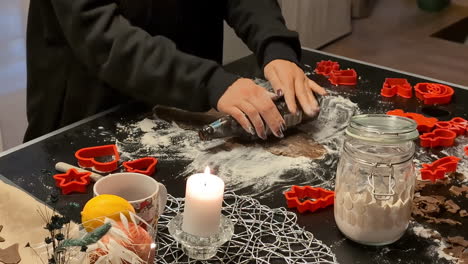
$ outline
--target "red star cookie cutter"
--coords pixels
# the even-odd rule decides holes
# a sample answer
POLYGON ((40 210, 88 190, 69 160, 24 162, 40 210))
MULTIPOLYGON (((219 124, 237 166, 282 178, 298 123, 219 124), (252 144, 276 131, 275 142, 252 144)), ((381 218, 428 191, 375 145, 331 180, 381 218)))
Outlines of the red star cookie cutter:
POLYGON ((91 172, 79 172, 75 169, 71 168, 66 173, 62 174, 57 174, 52 177, 55 179, 56 186, 62 190, 62 194, 66 195, 73 192, 86 193, 86 189, 87 185, 91 182, 90 178, 91 172))
POLYGON ((355 70, 353 69, 350 69, 346 70, 337 70, 331 71, 329 78, 329 80, 332 84, 337 85, 356 85, 357 83, 357 74, 355 70))
POLYGON ((93 168, 93 170, 100 172, 111 172, 116 170, 118 166, 118 162, 120 158, 116 145, 105 145, 93 147, 83 148, 79 150, 75 153, 75 157, 77 158, 79 166, 85 168, 93 168), (95 159, 101 157, 107 157, 113 156, 113 160, 106 162, 101 162, 95 159))
POLYGON ((454 172, 457 170, 457 166, 460 159, 460 158, 453 156, 448 156, 437 160, 430 164, 422 164, 423 168, 420 170, 421 174, 421 178, 424 180, 430 180, 434 182, 438 179, 442 179, 444 178, 446 173, 450 172, 454 172))
POLYGON ((433 83, 418 83, 415 87, 415 93, 417 98, 421 100, 426 104, 432 105, 433 104, 449 104, 454 93, 454 89, 449 86, 441 84, 433 83))
POLYGON ((283 196, 285 196, 288 208, 296 208, 301 213, 308 211, 313 212, 321 208, 324 208, 333 204, 334 202, 334 192, 319 187, 303 186, 299 186, 293 185, 290 191, 286 191, 283 196))
POLYGON ((131 161, 123 162, 123 165, 126 171, 144 174, 150 176, 154 174, 158 160, 156 158, 152 157, 144 157, 146 158, 142 158, 135 160, 131 161))
POLYGON ((423 147, 436 147, 440 146, 445 147, 453 146, 455 141, 456 135, 457 137, 456 133, 448 129, 435 129, 434 131, 427 133, 424 134, 419 137, 420 139, 420 145, 423 147))
POLYGON ((412 113, 408 112, 406 114, 403 110, 399 109, 395 109, 387 112, 387 115, 393 115, 397 116, 406 117, 414 120, 417 124, 417 128, 420 133, 431 132, 434 128, 438 120, 437 118, 433 118, 425 117, 424 115, 416 113, 412 113))
POLYGON ((316 67, 314 71, 318 74, 324 75, 325 76, 329 76, 330 73, 335 70, 339 70, 340 68, 340 66, 338 62, 335 62, 330 60, 326 61, 322 60, 323 61, 317 62, 316 67))
POLYGON ((396 95, 397 95, 404 98, 411 98, 413 94, 412 91, 412 87, 410 83, 404 78, 386 78, 382 88, 381 91, 381 95, 385 97, 392 97, 396 95))

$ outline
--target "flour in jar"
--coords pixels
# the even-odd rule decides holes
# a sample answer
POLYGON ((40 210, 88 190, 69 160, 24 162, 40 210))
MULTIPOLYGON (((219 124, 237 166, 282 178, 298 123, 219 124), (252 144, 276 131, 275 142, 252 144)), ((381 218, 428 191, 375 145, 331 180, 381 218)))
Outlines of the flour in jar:
POLYGON ((404 233, 408 226, 411 212, 412 198, 408 190, 399 197, 390 199, 385 201, 377 200, 373 196, 369 190, 359 193, 342 192, 336 191, 335 214, 335 220, 342 233, 352 240, 363 244, 374 245, 387 244, 398 240, 404 233))

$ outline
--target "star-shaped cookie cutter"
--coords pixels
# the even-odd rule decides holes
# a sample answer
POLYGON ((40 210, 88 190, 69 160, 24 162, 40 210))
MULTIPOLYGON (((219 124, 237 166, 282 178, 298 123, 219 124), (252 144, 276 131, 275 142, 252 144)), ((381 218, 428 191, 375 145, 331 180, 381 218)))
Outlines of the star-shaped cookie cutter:
POLYGON ((79 172, 75 169, 71 168, 66 173, 62 174, 57 174, 52 177, 55 179, 56 185, 58 187, 62 190, 62 194, 66 195, 74 192, 85 193, 87 185, 91 182, 90 176, 92 172, 79 172))
POLYGON ((301 213, 308 211, 313 212, 321 208, 328 207, 334 203, 334 196, 336 194, 332 191, 324 189, 319 187, 303 186, 299 186, 293 185, 290 190, 285 192, 284 195, 285 196, 288 208, 296 208, 301 213))
POLYGON ((438 179, 442 179, 444 178, 446 173, 450 172, 454 172, 457 170, 457 166, 460 159, 460 158, 453 156, 449 156, 442 158, 435 161, 430 164, 422 164, 422 167, 420 171, 422 180, 430 180, 434 182, 438 179))

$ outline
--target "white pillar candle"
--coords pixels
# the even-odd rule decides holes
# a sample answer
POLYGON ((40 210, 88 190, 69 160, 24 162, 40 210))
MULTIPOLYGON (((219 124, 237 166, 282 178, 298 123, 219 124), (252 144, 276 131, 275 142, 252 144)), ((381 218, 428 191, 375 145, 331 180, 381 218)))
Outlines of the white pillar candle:
POLYGON ((224 190, 224 183, 222 179, 210 173, 208 166, 203 174, 195 174, 189 177, 186 184, 186 192, 182 228, 184 232, 194 235, 207 237, 217 233, 219 229, 224 190))

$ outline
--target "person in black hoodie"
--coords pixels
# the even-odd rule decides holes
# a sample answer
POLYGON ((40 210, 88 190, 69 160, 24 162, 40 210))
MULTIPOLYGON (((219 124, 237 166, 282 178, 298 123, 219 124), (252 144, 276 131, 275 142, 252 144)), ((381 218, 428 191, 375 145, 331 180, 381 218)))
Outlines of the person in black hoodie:
POLYGON ((298 101, 305 114, 314 115, 318 112, 318 106, 312 91, 325 95, 325 90, 307 78, 299 66, 301 49, 297 34, 287 29, 278 4, 275 0, 30 0, 27 33, 27 106, 28 126, 25 136, 26 141, 119 104, 135 99, 152 105, 161 104, 193 111, 206 111, 212 107, 231 115, 250 133, 266 138, 264 121, 278 138, 283 136, 284 120, 276 109, 269 93, 250 80, 228 72, 222 68, 223 20, 228 23, 255 54, 266 78, 270 81, 278 94, 284 94, 290 111, 295 113, 298 101))

